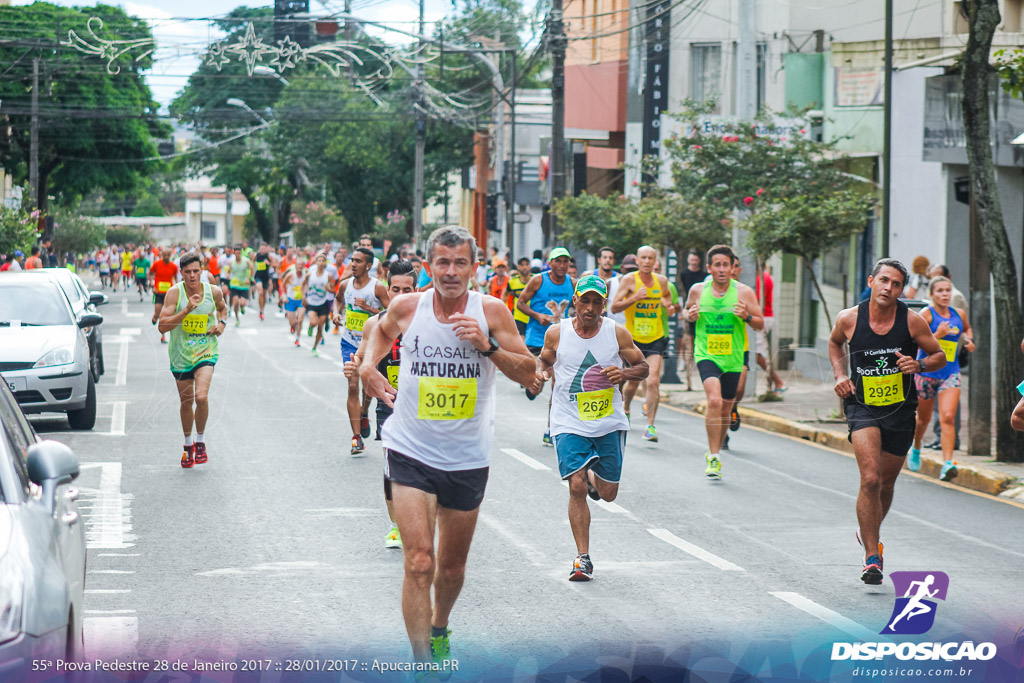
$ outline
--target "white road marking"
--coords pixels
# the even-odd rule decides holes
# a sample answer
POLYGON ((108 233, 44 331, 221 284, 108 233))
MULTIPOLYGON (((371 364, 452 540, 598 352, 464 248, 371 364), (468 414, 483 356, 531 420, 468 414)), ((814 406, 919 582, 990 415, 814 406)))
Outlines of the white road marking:
POLYGON ((115 609, 113 610, 83 610, 83 614, 87 615, 92 614, 133 614, 137 612, 132 609, 115 609))
POLYGON ((86 594, 121 594, 130 593, 132 589, 85 589, 84 592, 86 594))
POLYGON ((98 553, 97 556, 100 557, 137 557, 141 556, 141 553, 98 553))
POLYGON ((142 331, 141 328, 133 327, 124 327, 119 330, 119 334, 125 336, 136 336, 140 335, 142 331))
POLYGON ((481 512, 478 517, 479 521, 493 530, 521 551, 528 561, 535 566, 540 567, 545 566, 549 564, 544 555, 514 534, 502 523, 488 514, 481 512))
POLYGON ((127 298, 123 298, 122 300, 121 311, 122 314, 127 314, 128 310, 128 305, 127 298))
POLYGON ((87 660, 98 659, 127 658, 135 655, 138 642, 138 617, 109 616, 111 617, 89 617, 83 619, 83 624, 86 656, 87 660))
POLYGON ((135 538, 128 533, 131 529, 130 501, 131 497, 121 493, 122 466, 121 462, 102 462, 100 463, 81 463, 80 468, 89 469, 97 467, 101 469, 99 488, 96 497, 91 501, 95 504, 93 512, 86 514, 86 528, 87 548, 104 549, 123 549, 133 547, 134 543, 128 543, 135 538))
POLYGON ((724 571, 745 571, 744 569, 720 557, 673 534, 665 529, 647 529, 654 536, 680 549, 694 557, 710 564, 724 571))
POLYGON ((87 574, 88 573, 93 574, 134 574, 136 571, 122 570, 88 570, 87 574))
POLYGON ((110 436, 125 436, 126 408, 127 403, 124 401, 115 401, 113 404, 113 412, 111 421, 110 436))
POLYGON ((120 346, 118 361, 117 372, 115 383, 116 386, 125 386, 126 384, 128 367, 128 354, 129 346, 127 342, 128 338, 124 338, 120 346))
POLYGON ((241 328, 237 330, 237 334, 244 336, 258 336, 258 330, 254 328, 241 328))
POLYGON ((505 453, 525 464, 535 470, 550 470, 551 468, 529 456, 515 449, 509 448, 502 448, 501 450, 505 453))
POLYGON ((769 594, 803 611, 856 638, 866 641, 876 641, 881 638, 877 633, 797 593, 789 592, 770 592, 769 594))
POLYGON ((128 312, 124 314, 127 317, 143 317, 144 314, 140 312, 128 312))

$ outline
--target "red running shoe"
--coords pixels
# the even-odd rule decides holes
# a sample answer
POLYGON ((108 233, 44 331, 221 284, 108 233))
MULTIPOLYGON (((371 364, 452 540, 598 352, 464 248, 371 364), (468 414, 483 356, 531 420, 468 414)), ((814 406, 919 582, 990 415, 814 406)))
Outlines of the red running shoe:
POLYGON ((196 442, 194 446, 194 460, 195 464, 205 464, 208 460, 208 455, 206 451, 205 442, 196 442))
POLYGON ((195 463, 194 453, 195 449, 195 445, 189 445, 184 447, 180 465, 183 468, 192 468, 195 463))
POLYGON ((262 322, 264 319, 264 315, 263 311, 260 311, 259 316, 259 318, 262 322))

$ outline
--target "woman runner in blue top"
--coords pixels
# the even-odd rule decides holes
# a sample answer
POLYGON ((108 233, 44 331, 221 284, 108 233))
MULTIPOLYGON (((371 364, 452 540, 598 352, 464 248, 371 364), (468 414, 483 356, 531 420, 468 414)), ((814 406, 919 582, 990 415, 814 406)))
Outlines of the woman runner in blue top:
MULTIPOLYGON (((942 431, 941 441, 944 463, 940 475, 941 480, 949 481, 956 476, 957 470, 952 458, 955 436, 955 417, 961 393, 960 367, 957 355, 959 341, 962 337, 967 351, 975 351, 971 328, 965 311, 950 307, 952 284, 948 278, 939 276, 929 282, 929 294, 933 303, 920 312, 938 341, 946 357, 947 364, 937 371, 920 373, 915 376, 918 401, 914 442, 907 465, 913 471, 919 471, 921 464, 921 446, 923 435, 930 423, 937 397, 942 431)), ((918 359, 926 355, 919 350, 918 359)))

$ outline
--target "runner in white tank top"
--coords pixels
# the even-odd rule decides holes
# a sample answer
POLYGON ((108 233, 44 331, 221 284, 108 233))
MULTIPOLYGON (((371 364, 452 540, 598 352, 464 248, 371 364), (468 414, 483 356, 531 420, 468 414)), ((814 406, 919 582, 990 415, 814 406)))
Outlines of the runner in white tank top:
POLYGON ((395 515, 404 545, 403 615, 417 662, 451 660, 448 619, 464 580, 465 564, 487 480, 492 439, 495 368, 538 394, 544 381, 516 328, 511 312, 501 300, 467 291, 476 263, 476 240, 463 228, 451 226, 438 229, 429 238, 427 251, 435 286, 429 291, 396 297, 383 320, 372 330, 365 343, 359 369, 367 393, 394 406, 395 413, 384 425, 385 471, 391 481, 395 515), (403 344, 398 384, 403 389, 395 402, 396 391, 376 366, 401 333, 403 344), (434 549, 435 518, 439 545, 434 549))
POLYGON ((607 284, 599 275, 583 276, 576 284, 573 300, 575 316, 550 327, 546 333, 539 359, 546 377, 554 377, 550 420, 561 476, 570 483, 569 520, 578 551, 569 576, 569 581, 587 581, 592 578, 593 564, 589 555, 589 533, 590 517, 587 495, 597 500, 613 501, 616 497, 621 473, 626 433, 629 429, 619 385, 625 380, 642 380, 648 376, 649 366, 627 329, 604 316, 608 292, 607 284))
POLYGON ((318 356, 318 346, 324 342, 324 325, 330 314, 332 305, 328 301, 327 296, 329 291, 333 292, 334 284, 334 279, 327 270, 327 259, 325 254, 321 253, 316 256, 315 265, 307 271, 304 283, 305 293, 305 307, 309 321, 307 336, 312 336, 315 328, 316 332, 312 352, 313 356, 318 356))

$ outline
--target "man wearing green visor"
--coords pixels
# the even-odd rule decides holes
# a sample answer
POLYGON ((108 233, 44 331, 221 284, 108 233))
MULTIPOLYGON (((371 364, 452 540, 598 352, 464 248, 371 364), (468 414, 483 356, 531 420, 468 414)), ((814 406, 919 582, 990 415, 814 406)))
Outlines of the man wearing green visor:
POLYGON ((550 432, 553 437, 561 476, 570 485, 569 520, 578 551, 569 577, 569 581, 587 581, 592 578, 593 564, 589 556, 590 512, 586 498, 610 501, 615 500, 621 473, 625 437, 629 427, 619 386, 625 381, 641 381, 647 377, 649 368, 644 356, 625 327, 604 316, 608 294, 605 280, 594 275, 586 275, 578 281, 572 301, 576 316, 551 325, 547 330, 539 358, 542 372, 546 379, 554 378, 550 416, 550 432))

